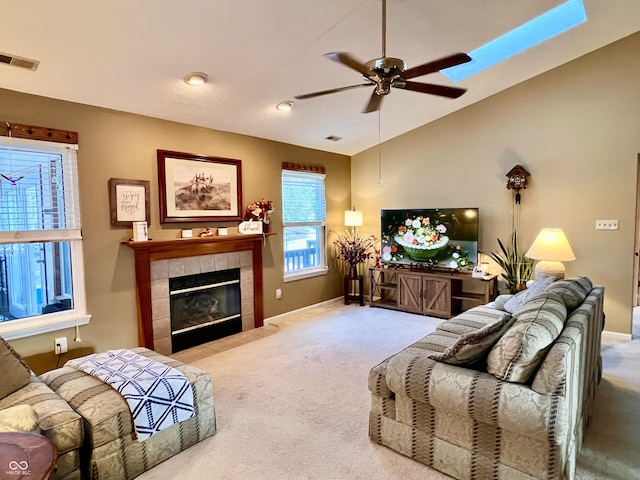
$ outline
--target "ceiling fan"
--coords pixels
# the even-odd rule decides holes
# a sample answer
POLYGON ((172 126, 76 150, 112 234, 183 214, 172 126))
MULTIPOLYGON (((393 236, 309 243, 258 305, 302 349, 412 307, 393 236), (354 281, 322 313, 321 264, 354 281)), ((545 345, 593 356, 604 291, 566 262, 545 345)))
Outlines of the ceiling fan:
POLYGON ((345 52, 334 52, 326 54, 325 56, 360 73, 367 83, 348 86, 295 96, 294 98, 301 100, 357 88, 375 86, 374 90, 363 113, 378 111, 381 106, 383 96, 389 94, 392 87, 407 90, 452 98, 457 98, 467 91, 461 88, 410 81, 411 79, 433 73, 443 69, 472 61, 471 57, 464 53, 458 53, 407 69, 404 61, 398 58, 386 57, 386 0, 382 0, 382 57, 363 63, 345 52))

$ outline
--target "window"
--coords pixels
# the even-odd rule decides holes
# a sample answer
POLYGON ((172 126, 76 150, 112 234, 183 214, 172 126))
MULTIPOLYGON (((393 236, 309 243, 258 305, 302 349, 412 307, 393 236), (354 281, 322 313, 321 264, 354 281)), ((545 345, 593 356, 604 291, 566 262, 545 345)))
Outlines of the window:
POLYGON ((441 70, 441 73, 456 83, 484 70, 511 57, 575 27, 587 21, 587 16, 582 0, 568 0, 539 16, 525 23, 469 53, 473 61, 441 70))
POLYGON ((88 323, 90 316, 86 315, 77 175, 76 145, 0 137, 0 334, 8 340, 88 323))
POLYGON ((325 225, 326 215, 324 174, 287 170, 282 171, 282 204, 284 247, 284 281, 291 281, 327 273, 325 255, 325 225))

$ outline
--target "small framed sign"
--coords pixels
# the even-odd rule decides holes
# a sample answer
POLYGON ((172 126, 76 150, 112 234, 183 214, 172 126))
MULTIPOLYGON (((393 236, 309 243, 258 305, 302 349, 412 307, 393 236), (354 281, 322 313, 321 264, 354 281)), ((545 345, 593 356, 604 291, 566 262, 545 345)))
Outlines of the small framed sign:
POLYGON ((263 221, 243 221, 238 226, 238 234, 263 234, 263 221))
POLYGON ((109 181, 109 194, 111 225, 132 228, 132 222, 146 222, 148 226, 150 223, 150 182, 143 180, 135 180, 112 178, 109 181))

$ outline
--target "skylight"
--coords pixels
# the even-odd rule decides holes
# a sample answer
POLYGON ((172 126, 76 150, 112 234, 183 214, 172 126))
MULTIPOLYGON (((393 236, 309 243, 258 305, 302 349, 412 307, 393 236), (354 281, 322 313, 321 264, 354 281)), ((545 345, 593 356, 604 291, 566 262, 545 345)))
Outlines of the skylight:
POLYGON ((469 53, 472 61, 467 63, 441 70, 441 73, 453 81, 458 82, 490 67, 502 61, 558 35, 586 21, 587 17, 582 0, 570 0, 560 5, 469 53))

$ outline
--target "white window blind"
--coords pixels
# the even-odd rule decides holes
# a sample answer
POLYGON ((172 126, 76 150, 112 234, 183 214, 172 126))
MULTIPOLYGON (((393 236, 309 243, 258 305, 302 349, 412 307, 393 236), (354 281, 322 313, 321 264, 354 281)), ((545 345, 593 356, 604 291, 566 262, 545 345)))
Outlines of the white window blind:
POLYGON ((31 148, 29 140, 12 140, 4 138, 0 143, 0 219, 1 241, 23 241, 34 236, 33 231, 38 231, 37 237, 68 238, 80 238, 80 215, 77 191, 77 168, 75 158, 75 145, 48 144, 48 142, 38 142, 41 146, 31 148), (49 231, 48 235, 42 231, 49 231), (12 236, 5 233, 12 232, 12 236))
POLYGON ((283 222, 286 224, 290 223, 309 222, 324 222, 326 218, 326 209, 324 179, 325 175, 321 174, 307 173, 302 173, 290 171, 283 171, 282 176, 283 212, 283 222))

